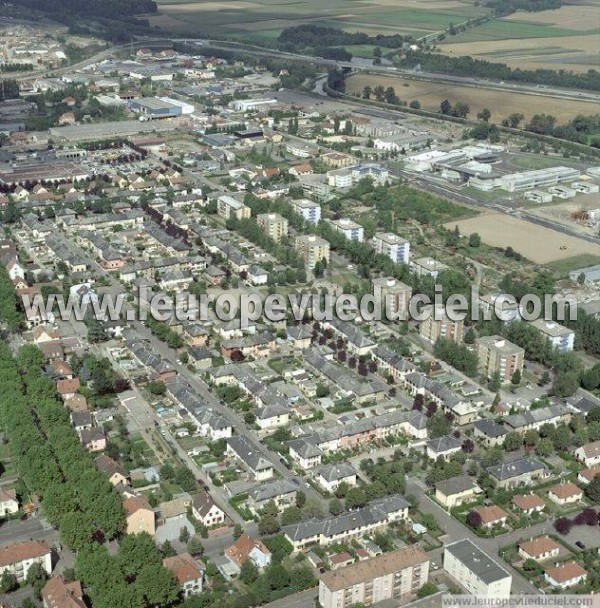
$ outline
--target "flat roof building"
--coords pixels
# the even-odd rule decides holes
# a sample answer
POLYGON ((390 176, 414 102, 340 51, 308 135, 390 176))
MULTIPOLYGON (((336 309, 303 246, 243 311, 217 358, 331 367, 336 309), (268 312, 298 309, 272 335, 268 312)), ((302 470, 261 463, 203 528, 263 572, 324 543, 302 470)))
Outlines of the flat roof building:
POLYGON ((323 260, 329 264, 330 258, 330 247, 329 242, 315 235, 301 235, 296 238, 295 243, 295 247, 301 258, 305 261, 306 267, 311 270, 314 269, 316 263, 323 260))
POLYGON ((562 352, 573 351, 574 345, 575 332, 568 328, 553 321, 547 321, 543 319, 538 319, 529 323, 547 338, 548 338, 554 347, 558 348, 562 352))
POLYGON ((479 365, 479 370, 489 378, 499 375, 500 381, 504 383, 510 382, 516 372, 522 373, 525 353, 524 349, 514 344, 499 335, 479 337, 476 342, 479 365))
POLYGON ((465 539, 446 546, 444 553, 444 570, 472 595, 497 598, 509 597, 512 583, 512 577, 506 570, 469 540, 465 539))
POLYGON ((263 214, 259 214, 256 219, 259 226, 270 238, 277 242, 279 242, 288 235, 288 220, 277 213, 267 213, 263 214))
POLYGON ((380 232, 375 234, 372 240, 372 245, 376 252, 390 258, 393 262, 407 264, 409 260, 410 248, 410 243, 406 240, 393 233, 386 233, 380 232))
POLYGON ((333 229, 342 234, 347 240, 351 240, 359 242, 363 242, 364 232, 363 227, 355 222, 348 218, 340 218, 342 219, 332 220, 329 222, 333 229))
POLYGON ((307 221, 313 224, 318 224, 321 218, 321 205, 308 199, 298 199, 292 201, 291 204, 295 212, 302 216, 307 221))
POLYGON ((411 260, 410 265, 413 270, 420 276, 429 275, 436 279, 439 273, 449 269, 449 266, 431 257, 420 258, 411 260))

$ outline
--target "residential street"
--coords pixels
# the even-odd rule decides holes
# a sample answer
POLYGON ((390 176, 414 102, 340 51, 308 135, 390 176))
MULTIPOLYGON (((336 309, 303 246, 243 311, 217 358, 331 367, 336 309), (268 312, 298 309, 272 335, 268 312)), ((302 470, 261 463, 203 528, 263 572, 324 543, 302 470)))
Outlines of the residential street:
MULTIPOLYGON (((499 548, 523 538, 534 536, 550 531, 550 524, 546 522, 540 523, 525 530, 521 529, 492 539, 484 539, 479 537, 449 514, 435 502, 425 494, 424 485, 412 479, 407 483, 407 493, 418 496, 420 512, 433 514, 440 526, 446 533, 447 537, 444 542, 448 544, 465 538, 470 540, 484 551, 490 557, 507 569, 513 575, 512 590, 513 594, 538 594, 538 590, 522 576, 502 560, 498 554, 499 548)), ((434 554, 436 563, 441 566, 443 549, 438 549, 434 554)))

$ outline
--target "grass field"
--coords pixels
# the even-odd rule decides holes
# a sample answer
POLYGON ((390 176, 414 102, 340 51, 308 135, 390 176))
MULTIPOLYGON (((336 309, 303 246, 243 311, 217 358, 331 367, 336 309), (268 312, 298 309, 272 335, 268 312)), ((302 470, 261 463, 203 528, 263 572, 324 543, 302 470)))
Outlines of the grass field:
POLYGON ((567 122, 579 113, 588 115, 597 113, 598 109, 597 104, 591 102, 563 100, 547 97, 492 90, 481 89, 416 80, 410 80, 392 76, 382 76, 364 73, 352 76, 347 80, 346 88, 349 93, 361 92, 367 84, 373 87, 378 85, 394 87, 399 98, 408 102, 419 99, 422 109, 439 112, 441 102, 446 98, 452 103, 459 101, 467 103, 471 109, 470 117, 474 118, 480 109, 487 108, 492 112, 492 121, 498 123, 513 112, 522 112, 526 120, 536 113, 548 113, 556 116, 559 122, 567 122))
POLYGON ((484 60, 506 63, 510 66, 532 69, 540 68, 565 69, 581 72, 600 67, 600 0, 583 0, 579 3, 565 5, 559 9, 530 13, 518 12, 504 18, 495 20, 456 36, 448 38, 438 46, 444 53, 455 56, 468 55, 484 60))
POLYGON ((471 219, 445 224, 451 230, 457 224, 462 234, 479 233, 484 242, 493 246, 506 248, 510 246, 516 251, 535 263, 544 264, 561 262, 564 266, 569 259, 581 256, 589 256, 584 259, 592 259, 600 256, 600 246, 585 241, 532 223, 524 220, 489 211, 471 219))
POLYGON ((562 276, 567 276, 571 271, 595 265, 600 263, 600 255, 582 254, 584 255, 575 256, 562 260, 551 262, 548 266, 562 276))
POLYGON ((158 0, 160 14, 149 17, 151 24, 177 31, 204 34, 216 33, 234 35, 250 35, 259 39, 275 37, 284 28, 305 23, 315 23, 339 27, 349 31, 363 31, 371 34, 384 33, 397 33, 419 37, 445 29, 451 23, 458 24, 475 15, 485 14, 488 10, 465 0, 328 0, 324 2, 313 0, 212 0, 204 1, 158 0))

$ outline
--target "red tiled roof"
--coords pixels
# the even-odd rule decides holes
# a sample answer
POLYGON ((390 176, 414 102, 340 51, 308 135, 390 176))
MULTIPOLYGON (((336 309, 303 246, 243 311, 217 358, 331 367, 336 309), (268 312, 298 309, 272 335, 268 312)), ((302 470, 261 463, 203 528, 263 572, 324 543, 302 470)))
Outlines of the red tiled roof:
POLYGON ((163 563, 164 567, 171 571, 175 576, 181 585, 202 578, 204 571, 204 566, 198 562, 188 553, 184 553, 172 557, 164 558, 163 563))
POLYGON ((527 495, 518 495, 513 497, 512 502, 514 505, 523 510, 529 510, 534 508, 541 507, 545 506, 545 502, 540 497, 535 494, 529 494, 527 495))
POLYGON ((13 544, 0 549, 0 567, 4 567, 13 564, 19 563, 27 559, 31 559, 40 557, 50 553, 50 548, 46 542, 42 541, 24 541, 24 542, 13 544))
POLYGON ((551 493, 557 497, 563 499, 569 498, 575 496, 580 495, 584 492, 578 486, 570 482, 566 482, 568 483, 559 484, 550 488, 549 493, 551 493))
POLYGON ((520 543, 519 547, 529 555, 530 555, 534 558, 549 552, 555 549, 559 549, 560 545, 548 536, 544 536, 520 543))
POLYGON ((269 549, 258 539, 252 538, 245 534, 244 534, 232 545, 225 550, 225 554, 239 566, 240 566, 249 559, 249 555, 253 548, 258 548, 263 554, 270 555, 269 549))
POLYGON ((550 577, 558 583, 564 583, 572 580, 577 577, 582 576, 587 574, 587 571, 576 562, 574 561, 568 561, 556 566, 546 568, 545 571, 550 577))

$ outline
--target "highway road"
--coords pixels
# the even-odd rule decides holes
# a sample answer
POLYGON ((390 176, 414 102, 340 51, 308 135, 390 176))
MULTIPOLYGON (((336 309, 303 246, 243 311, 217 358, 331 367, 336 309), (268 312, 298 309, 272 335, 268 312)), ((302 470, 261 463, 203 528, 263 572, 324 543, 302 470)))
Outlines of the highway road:
POLYGON ((14 76, 19 81, 33 80, 45 76, 76 72, 84 68, 107 59, 123 51, 161 43, 181 43, 196 47, 200 51, 205 45, 217 50, 245 52, 252 55, 312 63, 328 69, 348 69, 358 71, 366 71, 384 75, 456 85, 513 92, 542 97, 549 97, 577 101, 600 102, 600 93, 583 90, 573 90, 539 85, 497 81, 436 73, 432 73, 381 65, 370 65, 366 62, 348 62, 332 60, 313 56, 274 50, 254 45, 218 40, 163 37, 159 38, 148 37, 137 40, 131 43, 108 48, 83 61, 53 70, 36 71, 14 76))

